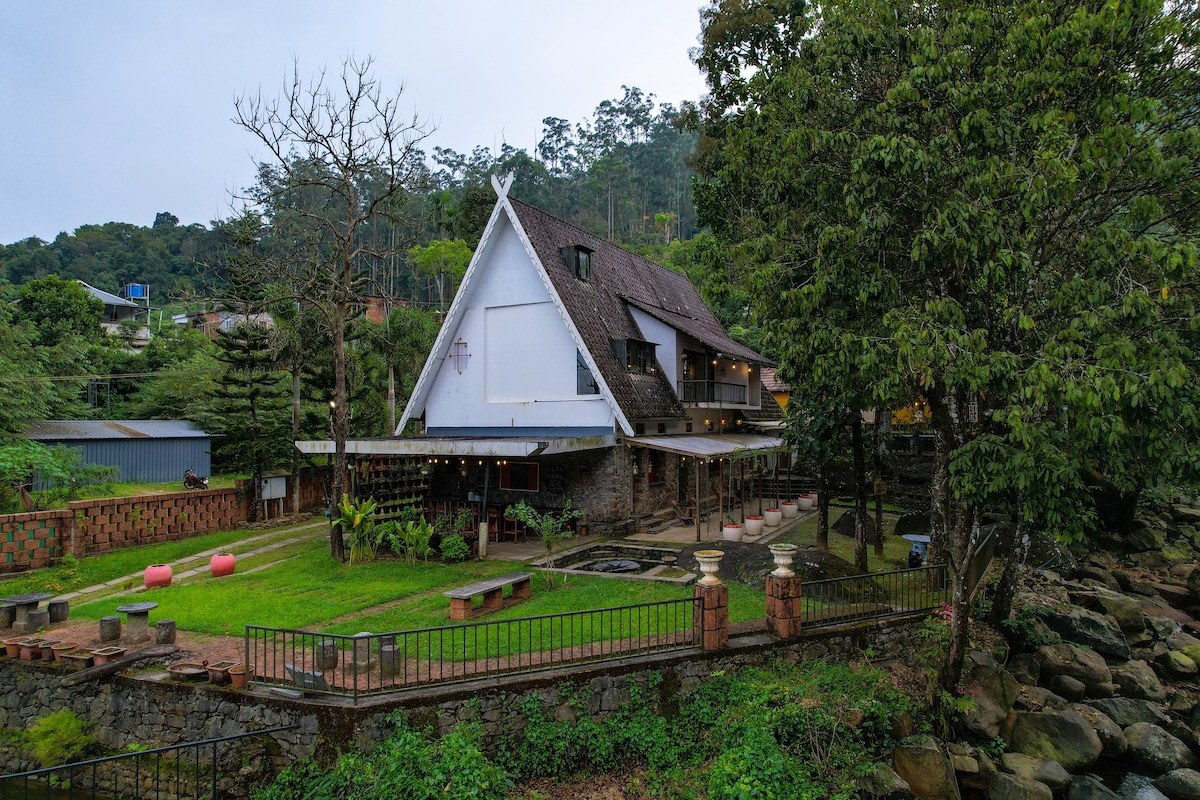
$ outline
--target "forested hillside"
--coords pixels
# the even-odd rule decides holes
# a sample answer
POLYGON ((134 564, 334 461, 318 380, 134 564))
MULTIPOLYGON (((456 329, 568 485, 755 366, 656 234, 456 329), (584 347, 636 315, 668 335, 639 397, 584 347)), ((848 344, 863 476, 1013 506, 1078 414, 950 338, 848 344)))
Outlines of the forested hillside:
MULTIPOLYGON (((623 98, 600 102, 591 119, 575 124, 557 117, 545 117, 543 133, 534 153, 502 144, 498 152, 480 145, 467 154, 440 147, 415 153, 421 164, 417 188, 405 197, 406 209, 396 230, 370 232, 415 247, 439 240, 462 239, 473 249, 495 201, 488 176, 512 172, 515 177, 513 195, 627 247, 652 250, 661 258, 669 243, 690 238, 696 233, 696 216, 690 200, 691 171, 685 160, 695 146, 695 133, 681 130, 679 112, 669 104, 656 104, 654 95, 626 86, 623 98)), ((149 283, 154 305, 205 297, 225 288, 220 256, 227 247, 226 220, 183 226, 166 210, 147 228, 126 221, 86 225, 47 242, 32 237, 0 248, 0 279, 15 285, 49 275, 82 280, 114 294, 127 283, 149 283)), ((415 305, 445 306, 453 292, 429 254, 421 264, 418 253, 388 265, 387 281, 377 281, 386 293, 415 305)), ((259 173, 259 191, 278 177, 265 166, 259 173)))

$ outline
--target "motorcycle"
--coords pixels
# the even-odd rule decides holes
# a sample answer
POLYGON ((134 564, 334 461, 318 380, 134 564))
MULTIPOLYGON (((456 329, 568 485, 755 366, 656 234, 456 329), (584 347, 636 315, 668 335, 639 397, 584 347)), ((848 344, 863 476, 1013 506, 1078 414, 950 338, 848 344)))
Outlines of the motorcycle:
POLYGON ((209 479, 204 476, 197 475, 193 469, 189 468, 184 472, 184 484, 186 489, 208 489, 209 485, 209 479))

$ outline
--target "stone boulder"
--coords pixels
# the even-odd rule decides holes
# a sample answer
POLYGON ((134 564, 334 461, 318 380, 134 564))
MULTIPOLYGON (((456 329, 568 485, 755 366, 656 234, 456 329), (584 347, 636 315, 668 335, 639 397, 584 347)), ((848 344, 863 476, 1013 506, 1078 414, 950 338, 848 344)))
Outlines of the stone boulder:
POLYGON ((975 700, 974 707, 964 715, 963 726, 978 738, 993 739, 999 736, 1001 724, 1007 717, 1020 691, 1020 685, 990 654, 974 651, 967 654, 964 664, 962 683, 969 687, 975 700))
POLYGON ((1190 658, 1180 651, 1169 651, 1160 655, 1155 658, 1155 666, 1162 670, 1167 678, 1175 680, 1189 680, 1200 672, 1195 661, 1190 658))
POLYGON ((1181 768, 1169 772, 1154 780, 1152 785, 1172 800, 1200 800, 1200 772, 1189 768, 1181 768))
POLYGON ((1195 600, 1200 601, 1200 570, 1194 570, 1188 576, 1186 585, 1190 595, 1195 600))
POLYGON ((1112 685, 1112 676, 1108 666, 1104 659, 1099 653, 1069 644, 1042 645, 1033 653, 1039 666, 1040 679, 1046 681, 1056 675, 1068 675, 1084 683, 1087 688, 1112 685))
POLYGON ((1088 646, 1099 653, 1126 660, 1130 657, 1130 649, 1123 633, 1112 618, 1083 608, 1071 608, 1061 612, 1049 615, 1045 619, 1046 625, 1069 642, 1088 646))
POLYGON ((1097 610, 1113 618, 1122 632, 1127 635, 1142 632, 1145 628, 1145 618, 1138 601, 1118 592, 1105 589, 1097 589, 1093 595, 1093 601, 1097 610))
POLYGON ((1017 776, 1039 782, 1047 786, 1057 795, 1069 787, 1071 776, 1061 765, 1054 761, 1047 761, 1034 758, 1018 753, 1005 753, 1002 757, 1002 763, 1005 770, 1017 776))
POLYGON ((915 797, 908 783, 902 778, 890 767, 880 763, 871 774, 858 779, 858 784, 862 795, 880 800, 908 800, 915 797))
POLYGON ((1113 720, 1100 710, 1081 703, 1070 704, 1069 709, 1077 713, 1089 722, 1102 744, 1102 758, 1118 758, 1126 752, 1128 745, 1121 727, 1116 724, 1113 720))
POLYGON ((1053 796, 1051 789, 1044 784, 1028 778, 1010 774, 1000 773, 994 777, 987 790, 986 794, 987 800, 1052 800, 1053 796))
POLYGON ((1137 553, 1161 550, 1166 544, 1166 537, 1161 530, 1150 528, 1141 528, 1131 532, 1126 539, 1126 545, 1129 552, 1137 553))
POLYGON ((1092 564, 1084 564, 1079 567, 1076 574, 1076 579, 1084 583, 1093 582, 1092 585, 1101 586, 1114 592, 1119 592, 1120 586, 1109 570, 1092 564))
POLYGON ((1171 514, 1173 520, 1178 523, 1189 524, 1195 526, 1200 526, 1200 509, 1194 508, 1190 506, 1180 504, 1172 505, 1171 514))
POLYGON ((1123 729, 1135 724, 1144 722, 1165 725, 1168 721, 1166 714, 1155 704, 1149 701, 1130 698, 1117 697, 1104 699, 1088 700, 1087 704, 1103 713, 1123 729))
POLYGON ((925 800, 957 800, 961 798, 952 763, 933 737, 923 736, 899 746, 892 753, 893 768, 903 780, 907 782, 914 795, 925 800))
POLYGON ((1039 759, 1056 761, 1070 772, 1078 772, 1093 765, 1103 751, 1103 746, 1097 734, 1085 718, 1071 710, 1048 710, 1040 712, 1016 712, 1015 717, 1008 741, 1009 749, 1039 759))
POLYGON ((1159 726, 1149 723, 1140 722, 1127 727, 1124 732, 1129 746, 1127 755, 1143 769, 1150 771, 1156 776, 1178 769, 1195 767, 1196 758, 1187 745, 1159 726))
POLYGON ((1098 777, 1088 775, 1082 775, 1073 777, 1067 793, 1067 800, 1122 800, 1117 794, 1105 786, 1098 777))
POLYGON ((1144 661, 1136 660, 1131 660, 1123 664, 1112 668, 1112 675, 1113 683, 1117 685, 1121 696, 1130 698, 1147 700, 1155 702, 1163 702, 1166 698, 1165 690, 1151 666, 1144 661))
POLYGON ((1048 688, 1058 696, 1068 701, 1078 701, 1083 699, 1086 693, 1087 686, 1080 681, 1068 675, 1056 675, 1049 679, 1048 688))

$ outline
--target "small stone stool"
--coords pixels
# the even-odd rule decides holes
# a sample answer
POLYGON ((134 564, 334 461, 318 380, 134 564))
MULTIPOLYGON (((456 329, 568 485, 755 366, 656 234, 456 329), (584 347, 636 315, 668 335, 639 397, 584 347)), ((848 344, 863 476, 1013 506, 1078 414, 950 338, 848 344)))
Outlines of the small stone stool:
POLYGON ((101 642, 113 642, 118 641, 121 637, 121 620, 119 616, 114 615, 102 617, 99 622, 99 638, 101 642))
POLYGON ((16 612, 16 604, 6 601, 0 601, 0 630, 11 628, 15 620, 16 612))
POLYGON ((176 623, 174 619, 158 620, 155 625, 155 640, 156 644, 174 644, 176 639, 176 623))
POLYGON ((51 624, 64 623, 68 621, 69 617, 69 601, 64 599, 57 599, 48 601, 48 606, 49 620, 51 624))
POLYGON ((370 667, 371 655, 371 647, 373 634, 369 632, 361 632, 354 635, 352 645, 351 664, 358 674, 368 671, 370 667))
POLYGON ((315 661, 317 670, 324 672, 336 669, 338 661, 338 648, 336 640, 328 639, 318 641, 315 661))
POLYGON ((397 647, 393 644, 384 644, 380 646, 380 670, 383 677, 390 678, 394 676, 400 664, 400 660, 397 647))
POLYGON ((27 620, 27 633, 34 633, 45 630, 49 627, 50 619, 49 611, 46 609, 36 609, 28 611, 27 620))

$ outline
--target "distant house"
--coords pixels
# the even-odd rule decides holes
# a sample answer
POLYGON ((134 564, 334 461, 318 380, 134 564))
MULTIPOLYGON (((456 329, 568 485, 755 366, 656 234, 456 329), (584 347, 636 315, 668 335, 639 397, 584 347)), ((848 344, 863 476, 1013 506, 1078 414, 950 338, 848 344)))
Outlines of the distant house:
MULTIPOLYGON (((523 499, 540 508, 583 507, 593 527, 620 526, 631 517, 706 498, 733 484, 732 459, 742 471, 757 457, 783 449, 779 437, 754 433, 746 422, 781 419, 782 412, 760 380, 770 360, 731 339, 686 277, 507 196, 507 187, 496 182, 498 201, 393 438, 349 441, 347 450, 373 467, 357 470, 359 493, 387 499, 385 482, 371 483, 390 464, 400 469, 404 458, 420 461, 423 489, 433 501, 471 501, 501 508, 523 499), (399 436, 410 422, 420 424, 423 436, 399 436)), ((298 442, 301 451, 332 452, 332 442, 298 442)), ((402 491, 415 491, 410 476, 402 491)))
POLYGON ((127 320, 137 322, 138 315, 144 315, 145 323, 138 327, 136 336, 131 343, 133 349, 141 349, 149 343, 151 334, 148 323, 151 306, 137 303, 94 287, 82 281, 76 281, 90 294, 103 302, 104 308, 101 325, 107 334, 117 335, 121 323, 127 320))
POLYGON ((190 468, 202 475, 209 476, 211 465, 211 436, 187 421, 163 420, 120 420, 86 421, 52 420, 36 423, 24 432, 28 439, 48 445, 61 445, 81 450, 84 463, 118 467, 119 482, 182 482, 184 470, 190 468))
POLYGON ((215 338, 219 331, 227 332, 246 320, 262 328, 274 328, 274 319, 268 312, 261 312, 250 314, 239 313, 226 310, 201 310, 172 315, 172 321, 178 325, 182 325, 202 332, 207 338, 215 338))
POLYGON ((773 367, 764 367, 761 373, 761 378, 764 388, 768 390, 781 408, 786 409, 792 391, 791 386, 778 380, 776 376, 776 369, 773 367))

